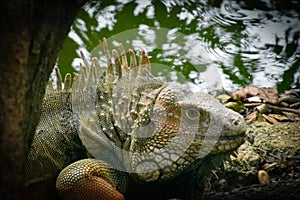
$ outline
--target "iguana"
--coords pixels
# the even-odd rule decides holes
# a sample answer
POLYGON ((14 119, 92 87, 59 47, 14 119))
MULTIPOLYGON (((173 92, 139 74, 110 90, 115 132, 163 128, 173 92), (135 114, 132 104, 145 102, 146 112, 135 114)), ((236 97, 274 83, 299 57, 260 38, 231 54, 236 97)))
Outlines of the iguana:
POLYGON ((151 68, 149 59, 146 53, 142 50, 139 64, 137 64, 136 56, 133 50, 129 50, 130 63, 128 67, 126 52, 120 44, 120 58, 116 50, 109 51, 106 39, 103 39, 104 49, 107 59, 107 66, 105 71, 100 65, 98 59, 94 58, 90 64, 82 54, 84 66, 81 65, 80 73, 76 75, 71 88, 71 75, 67 74, 62 85, 60 71, 56 68, 57 89, 50 85, 46 89, 41 116, 30 151, 26 159, 27 186, 48 182, 53 188, 55 184, 58 194, 64 199, 164 199, 169 198, 200 199, 204 190, 206 180, 215 164, 222 162, 225 156, 237 149, 244 141, 245 125, 243 117, 237 113, 225 107, 212 97, 204 93, 192 93, 187 86, 177 83, 168 83, 162 79, 151 74, 151 68))

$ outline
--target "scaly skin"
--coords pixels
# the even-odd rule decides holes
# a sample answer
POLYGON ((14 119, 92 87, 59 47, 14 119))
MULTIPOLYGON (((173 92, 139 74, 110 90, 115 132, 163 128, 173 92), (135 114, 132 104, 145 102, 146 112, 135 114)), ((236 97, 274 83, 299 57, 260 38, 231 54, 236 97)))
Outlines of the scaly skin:
MULTIPOLYGON (((41 179, 53 179, 60 173, 56 181, 56 187, 59 195, 64 199, 156 199, 171 198, 200 199, 205 187, 206 178, 215 164, 222 162, 224 157, 240 146, 244 141, 245 124, 242 116, 224 107, 217 101, 206 94, 190 92, 186 86, 179 84, 169 84, 151 74, 151 69, 149 59, 143 50, 139 66, 133 51, 129 49, 130 59, 130 68, 128 66, 124 49, 120 45, 121 61, 116 50, 112 50, 115 65, 112 65, 110 51, 104 38, 104 48, 107 58, 107 69, 104 77, 97 59, 93 59, 90 65, 83 56, 85 67, 80 69, 81 73, 75 77, 72 89, 70 75, 66 75, 64 91, 60 87, 61 83, 57 82, 59 87, 56 91, 49 87, 43 103, 43 113, 34 140, 31 150, 27 158, 27 174, 29 183, 37 182, 41 179)), ((60 81, 60 75, 57 68, 57 76, 60 81)))

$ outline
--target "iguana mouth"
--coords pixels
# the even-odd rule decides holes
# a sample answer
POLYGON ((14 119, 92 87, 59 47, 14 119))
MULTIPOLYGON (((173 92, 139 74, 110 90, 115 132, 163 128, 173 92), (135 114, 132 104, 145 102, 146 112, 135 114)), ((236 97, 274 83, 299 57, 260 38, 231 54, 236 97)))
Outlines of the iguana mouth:
POLYGON ((244 137, 246 132, 246 126, 242 123, 241 125, 234 128, 234 129, 235 130, 229 129, 224 128, 221 135, 220 134, 220 139, 226 139, 224 140, 229 139, 227 140, 233 139, 239 137, 244 137))
POLYGON ((234 122, 230 125, 232 126, 226 127, 224 128, 221 135, 220 136, 217 143, 216 142, 215 148, 220 151, 228 151, 237 149, 239 146, 245 142, 246 125, 245 125, 242 117, 240 115, 241 119, 242 120, 234 120, 234 122))
POLYGON ((230 133, 231 134, 222 132, 222 134, 213 136, 211 135, 202 136, 201 138, 196 139, 196 143, 200 144, 201 142, 201 147, 198 147, 201 157, 205 156, 207 154, 216 154, 230 152, 236 150, 239 146, 245 142, 246 135, 245 134, 246 130, 241 130, 243 131, 235 132, 234 135, 230 133))
POLYGON ((245 132, 240 133, 239 135, 227 136, 222 136, 222 134, 219 138, 219 140, 224 141, 229 141, 236 140, 241 138, 245 138, 246 134, 245 136, 245 132))
POLYGON ((231 136, 220 136, 213 150, 214 151, 219 152, 223 152, 235 150, 242 144, 245 142, 245 132, 239 135, 231 136))

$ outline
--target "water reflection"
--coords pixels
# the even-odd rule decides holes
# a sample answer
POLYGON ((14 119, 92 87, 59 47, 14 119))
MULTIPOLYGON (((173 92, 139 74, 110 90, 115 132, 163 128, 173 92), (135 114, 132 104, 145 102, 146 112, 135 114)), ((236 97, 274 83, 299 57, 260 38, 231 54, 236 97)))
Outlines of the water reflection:
POLYGON ((186 82, 197 90, 214 90, 224 88, 228 90, 234 90, 242 86, 251 85, 270 87, 276 87, 281 91, 285 89, 300 87, 300 49, 299 40, 300 32, 299 3, 295 1, 289 1, 280 7, 280 1, 257 0, 253 1, 233 1, 229 0, 209 1, 172 1, 168 0, 162 1, 114 1, 109 4, 99 1, 90 1, 80 10, 62 50, 58 62, 59 66, 64 67, 64 73, 77 68, 79 64, 79 50, 83 51, 89 56, 102 56, 99 47, 101 37, 111 38, 111 47, 115 46, 122 41, 126 48, 132 48, 138 52, 142 49, 146 50, 150 56, 153 63, 158 63, 154 69, 154 73, 165 77, 171 81, 177 81, 186 82))

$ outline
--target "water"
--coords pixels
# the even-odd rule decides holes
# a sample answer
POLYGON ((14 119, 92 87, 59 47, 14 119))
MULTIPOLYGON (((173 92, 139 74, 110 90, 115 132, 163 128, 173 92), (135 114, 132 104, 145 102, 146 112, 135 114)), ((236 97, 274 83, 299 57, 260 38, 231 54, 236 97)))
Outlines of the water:
POLYGON ((288 89, 300 87, 300 3, 296 1, 279 1, 264 0, 242 1, 220 0, 210 1, 200 0, 178 1, 174 0, 156 1, 145 0, 135 1, 123 1, 119 0, 109 3, 98 1, 89 1, 79 12, 61 52, 58 61, 63 73, 78 70, 80 59, 79 50, 83 51, 88 57, 96 56, 101 58, 103 65, 105 61, 103 57, 101 42, 102 37, 108 38, 111 48, 116 48, 121 41, 126 49, 133 48, 138 54, 143 49, 148 53, 151 59, 154 74, 165 77, 169 81, 185 82, 195 91, 201 90, 210 91, 224 88, 230 92, 247 85, 255 85, 261 87, 276 87, 281 92, 288 89))

